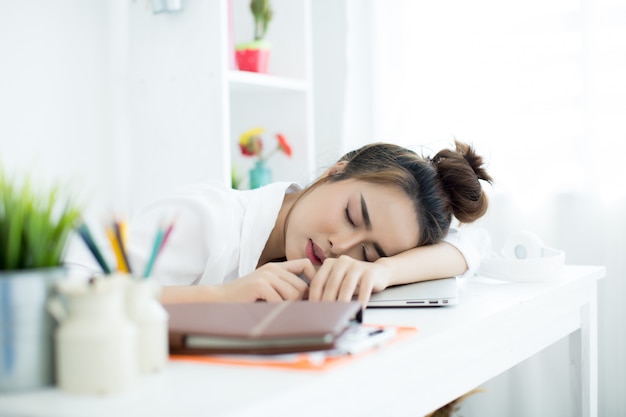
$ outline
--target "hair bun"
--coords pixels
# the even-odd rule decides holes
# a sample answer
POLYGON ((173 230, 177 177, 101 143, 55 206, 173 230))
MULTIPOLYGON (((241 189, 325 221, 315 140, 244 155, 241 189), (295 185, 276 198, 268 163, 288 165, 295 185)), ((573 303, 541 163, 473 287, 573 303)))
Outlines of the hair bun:
POLYGON ((472 146, 455 140, 455 150, 445 149, 438 152, 431 160, 436 169, 444 190, 448 193, 453 214, 461 223, 470 223, 481 217, 487 211, 488 201, 479 179, 491 183, 492 177, 485 171, 483 158, 476 153, 472 146))

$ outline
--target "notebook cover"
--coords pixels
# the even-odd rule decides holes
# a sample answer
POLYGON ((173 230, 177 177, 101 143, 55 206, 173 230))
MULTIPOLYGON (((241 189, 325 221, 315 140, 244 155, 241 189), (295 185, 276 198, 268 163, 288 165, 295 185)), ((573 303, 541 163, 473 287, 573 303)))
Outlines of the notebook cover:
POLYGON ((336 339, 348 326, 353 321, 362 322, 362 305, 357 302, 331 302, 287 301, 280 303, 200 303, 168 304, 164 305, 169 315, 169 337, 170 353, 183 354, 228 353, 275 353, 298 352, 333 348, 336 339))

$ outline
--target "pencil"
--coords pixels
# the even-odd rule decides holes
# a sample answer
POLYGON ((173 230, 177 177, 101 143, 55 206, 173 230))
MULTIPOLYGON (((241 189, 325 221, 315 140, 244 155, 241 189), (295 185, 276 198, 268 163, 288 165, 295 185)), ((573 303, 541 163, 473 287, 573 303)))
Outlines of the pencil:
POLYGON ((79 234, 98 263, 105 273, 106 274, 110 274, 111 270, 104 259, 96 244, 95 243, 87 225, 85 222, 81 222, 78 227, 79 234))
POLYGON ((157 257, 161 252, 165 246, 173 230, 177 218, 176 216, 165 230, 161 222, 159 229, 155 238, 151 255, 145 271, 144 272, 144 278, 149 276, 157 257))
POLYGON ((128 259, 126 247, 126 232, 127 230, 125 221, 113 221, 113 227, 115 232, 115 236, 118 242, 120 248, 121 256, 123 260, 125 267, 125 272, 132 274, 131 266, 128 259))
POLYGON ((115 255, 117 262, 118 267, 118 271, 124 272, 128 272, 126 267, 119 243, 116 236, 115 232, 112 227, 104 227, 111 246, 115 255))
POLYGON ((152 249, 143 277, 145 278, 149 277, 158 254, 166 232, 163 227, 159 227, 156 234, 152 249))
POLYGON ((158 250, 160 254, 160 252, 166 244, 173 229, 176 221, 176 219, 174 219, 170 224, 166 231, 165 232, 163 239, 158 250))

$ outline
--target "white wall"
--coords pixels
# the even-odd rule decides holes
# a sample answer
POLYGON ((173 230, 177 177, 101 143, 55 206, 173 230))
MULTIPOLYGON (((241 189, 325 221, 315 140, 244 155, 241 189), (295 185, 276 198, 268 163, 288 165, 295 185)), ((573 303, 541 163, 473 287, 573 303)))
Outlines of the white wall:
MULTIPOLYGON (((481 222, 493 237, 493 249, 500 249, 508 233, 528 229, 540 235, 548 246, 565 249, 567 263, 607 265, 607 277, 599 282, 599 416, 626 415, 626 333, 622 324, 626 319, 626 308, 621 300, 626 292, 626 217, 626 196, 622 164, 626 130, 626 54, 626 1, 614 0, 503 2, 490 0, 431 2, 368 0, 377 8, 370 25, 377 33, 370 65, 374 66, 375 126, 384 139, 434 151, 451 143, 453 137, 473 143, 488 162, 488 169, 497 181, 488 190, 492 198, 488 214, 481 222)), ((487 390, 470 398, 459 413, 465 416, 576 416, 574 405, 578 400, 569 385, 569 346, 566 340, 484 385, 487 390)), ((371 48, 372 42, 364 40, 362 49, 371 48)))
POLYGON ((312 2, 311 7, 312 20, 314 67, 313 71, 315 88, 314 99, 315 128, 317 145, 316 150, 316 161, 318 168, 317 174, 321 174, 324 169, 332 165, 344 152, 344 144, 342 138, 344 122, 347 60, 347 45, 343 40, 347 37, 346 0, 317 0, 312 2))
POLYGON ((372 61, 372 55, 378 34, 372 26, 374 9, 372 2, 357 0, 313 0, 312 7, 314 63, 316 154, 319 175, 343 154, 365 143, 383 140, 379 135, 378 122, 375 112, 376 91, 373 87, 376 69, 372 61))
POLYGON ((4 3, 0 15, 0 160, 9 172, 32 173, 34 181, 47 184, 57 179, 72 185, 87 200, 97 204, 109 201, 112 193, 109 177, 112 160, 108 143, 111 133, 111 97, 109 89, 109 68, 108 3, 97 0, 23 1, 13 0, 4 3))
POLYGON ((222 98, 227 92, 227 85, 221 81, 228 66, 225 43, 227 26, 225 2, 217 1, 185 0, 181 13, 152 14, 141 1, 124 3, 128 9, 128 47, 129 51, 128 86, 130 97, 128 101, 130 151, 131 210, 139 208, 149 201, 165 194, 177 185, 217 178, 229 178, 230 147, 222 145, 229 132, 223 131, 225 113, 222 98))
POLYGON ((226 91, 210 89, 218 84, 207 80, 221 76, 226 60, 217 57, 226 50, 220 47, 217 32, 226 28, 204 24, 206 15, 227 14, 222 2, 186 1, 184 13, 154 15, 143 1, 112 0, 108 1, 93 0, 29 1, 11 0, 4 3, 0 19, 0 159, 9 171, 21 175, 28 173, 42 183, 60 180, 69 185, 87 207, 87 215, 109 214, 113 211, 128 215, 139 206, 178 184, 228 176, 226 146, 214 147, 223 137, 216 127, 223 114, 217 97, 226 91))

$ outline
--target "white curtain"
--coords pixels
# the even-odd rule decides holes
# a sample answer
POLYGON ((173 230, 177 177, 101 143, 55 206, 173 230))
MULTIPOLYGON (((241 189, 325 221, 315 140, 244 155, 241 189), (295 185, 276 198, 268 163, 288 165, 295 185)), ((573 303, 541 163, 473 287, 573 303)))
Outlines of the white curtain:
MULTIPOLYGON (((352 144, 374 140, 393 141, 426 152, 450 145, 454 138, 472 143, 486 158, 496 183, 488 189, 491 196, 490 212, 481 222, 491 233, 494 248, 501 246, 508 233, 528 229, 540 235, 546 245, 566 250, 568 264, 606 264, 609 275, 600 282, 599 333, 599 412, 601 416, 626 415, 626 342, 624 297, 626 293, 626 175, 623 161, 626 149, 626 0, 529 0, 522 2, 445 0, 439 1, 385 0, 347 1, 347 10, 365 8, 368 13, 347 13, 348 44, 372 52, 348 55, 347 76, 358 74, 367 67, 372 108, 357 114, 355 110, 363 107, 363 91, 347 86, 345 143, 352 144), (368 16, 369 35, 360 42, 364 16, 368 16)), ((569 416, 575 413, 569 385, 567 339, 483 386, 487 390, 468 399, 462 411, 463 416, 569 416)))

